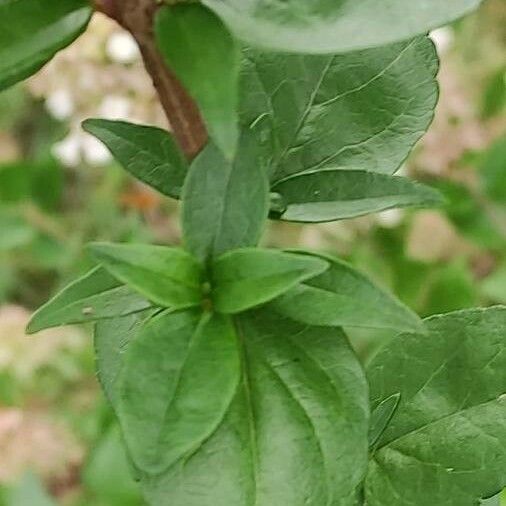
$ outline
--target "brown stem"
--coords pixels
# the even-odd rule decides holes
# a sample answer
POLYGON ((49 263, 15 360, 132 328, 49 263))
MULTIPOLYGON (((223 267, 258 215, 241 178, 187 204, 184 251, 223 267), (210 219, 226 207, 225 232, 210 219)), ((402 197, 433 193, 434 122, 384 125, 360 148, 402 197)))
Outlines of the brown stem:
POLYGON ((114 19, 124 28, 129 31, 138 43, 146 68, 151 77, 174 134, 185 154, 191 159, 203 148, 207 140, 207 132, 197 106, 170 69, 166 65, 156 46, 153 29, 154 16, 158 7, 156 0, 95 0, 96 9, 114 19))

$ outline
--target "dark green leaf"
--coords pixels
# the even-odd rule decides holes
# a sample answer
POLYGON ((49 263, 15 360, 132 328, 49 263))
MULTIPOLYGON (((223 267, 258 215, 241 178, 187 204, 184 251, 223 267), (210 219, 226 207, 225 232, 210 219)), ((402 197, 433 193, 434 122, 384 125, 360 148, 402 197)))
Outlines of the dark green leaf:
POLYGON ((400 398, 400 394, 396 393, 385 399, 375 408, 371 415, 369 434, 369 445, 373 448, 388 425, 392 418, 399 403, 400 398))
POLYGON ((401 393, 399 405, 391 421, 378 442, 378 448, 370 464, 366 485, 367 504, 374 506, 404 506, 411 503, 420 506, 475 506, 481 498, 500 492, 505 484, 506 448, 506 307, 456 312, 426 320, 427 334, 403 334, 390 341, 374 358, 368 366, 371 401, 373 409, 394 393, 401 393))
POLYGON ((212 293, 213 305, 218 312, 229 313, 237 313, 264 303, 284 293, 299 283, 324 272, 330 264, 319 258, 273 250, 257 249, 240 249, 225 253, 212 263, 213 289, 212 293))
POLYGON ((276 182, 289 175, 328 167, 356 170, 366 170, 391 174, 397 170, 431 122, 438 95, 436 78, 438 59, 432 42, 425 36, 411 41, 370 50, 341 55, 318 56, 269 54, 250 50, 245 51, 241 83, 241 123, 245 129, 254 125, 259 141, 270 154, 272 179, 276 182))
POLYGON ((275 184, 271 190, 280 195, 284 211, 279 215, 280 219, 288 221, 317 223, 355 217, 388 209, 418 206, 434 206, 442 203, 442 198, 438 192, 428 187, 400 177, 362 171, 326 169, 291 176, 275 184))
POLYGON ((35 73, 59 51, 75 40, 85 30, 91 14, 90 4, 85 0, 60 0, 56 1, 38 0, 1 0, 0 5, 0 90, 7 88, 35 73))
POLYGON ((136 338, 129 346, 122 375, 119 414, 125 437, 135 463, 142 471, 156 474, 164 471, 187 454, 195 450, 217 429, 235 393, 240 376, 240 360, 237 338, 230 320, 225 317, 205 315, 199 323, 199 314, 195 312, 181 312, 175 313, 168 311, 154 317, 142 328, 136 338))
POLYGON ((319 53, 342 52, 368 47, 385 45, 391 42, 407 39, 448 23, 468 13, 477 7, 481 0, 429 0, 408 1, 404 0, 391 0, 386 3, 375 0, 323 0, 308 2, 289 0, 281 2, 274 0, 251 0, 247 2, 238 2, 234 0, 204 0, 204 3, 217 12, 238 36, 252 45, 277 50, 302 53, 319 53))
POLYGON ((154 127, 134 124, 121 121, 114 121, 98 119, 88 119, 83 124, 83 128, 103 142, 109 149, 118 162, 130 173, 139 180, 166 195, 175 198, 179 198, 188 168, 186 160, 170 132, 154 127))
POLYGON ((202 261, 232 249, 256 245, 263 230, 268 212, 269 200, 268 181, 253 145, 251 135, 241 139, 240 152, 235 163, 229 163, 215 146, 210 143, 194 160, 184 186, 182 216, 184 241, 186 248, 202 261))
POLYGON ((34 333, 44 329, 62 325, 82 323, 108 318, 123 316, 142 311, 150 307, 151 303, 127 287, 123 285, 103 268, 98 267, 70 284, 37 311, 32 317, 27 328, 27 333, 34 333))
POLYGON ((163 7, 157 14, 155 25, 156 36, 158 45, 169 66, 175 73, 198 103, 212 139, 228 159, 232 159, 236 149, 239 135, 238 122, 238 88, 240 61, 239 49, 223 22, 211 10, 199 3, 188 3, 163 7))
MULTIPOLYGON (((341 330, 310 327, 262 311, 235 317, 235 326, 238 340, 242 349, 242 377, 234 398, 223 416, 204 440, 198 437, 176 464, 157 476, 145 476, 143 482, 144 492, 149 503, 159 506, 212 506, 221 505, 246 506, 254 504, 258 506, 288 505, 295 506, 350 505, 356 487, 362 479, 367 463, 367 388, 361 367, 341 330)), ((133 346, 128 353, 133 369, 149 371, 151 376, 160 374, 164 382, 164 388, 155 381, 150 388, 132 385, 138 390, 140 409, 153 404, 155 399, 166 399, 168 390, 166 367, 160 358, 160 347, 169 348, 172 341, 159 336, 160 345, 153 344, 151 354, 140 353, 133 346), (153 366, 153 355, 159 365, 153 366)), ((213 376, 220 373, 225 364, 221 362, 213 368, 211 359, 205 369, 212 368, 208 381, 214 381, 213 376)), ((170 410, 168 419, 178 416, 182 422, 189 414, 188 410, 170 410)), ((181 442, 173 433, 167 442, 169 451, 181 442)), ((146 441, 146 431, 139 431, 136 436, 141 441, 146 441)), ((191 395, 199 400, 203 393, 196 388, 191 395)), ((202 391, 210 392, 206 384, 202 391)), ((196 402, 196 409, 204 404, 196 402)))
POLYGON ((271 307, 275 310, 298 321, 312 325, 340 326, 393 329, 401 331, 422 329, 422 324, 417 315, 391 295, 374 285, 368 278, 345 263, 333 257, 317 255, 327 261, 331 266, 324 273, 301 284, 272 302, 271 307))
POLYGON ((203 279, 203 269, 196 259, 182 249, 160 246, 127 244, 95 243, 88 246, 91 253, 113 276, 134 289, 156 304, 164 307, 179 308, 200 304, 201 298, 201 286, 203 279))

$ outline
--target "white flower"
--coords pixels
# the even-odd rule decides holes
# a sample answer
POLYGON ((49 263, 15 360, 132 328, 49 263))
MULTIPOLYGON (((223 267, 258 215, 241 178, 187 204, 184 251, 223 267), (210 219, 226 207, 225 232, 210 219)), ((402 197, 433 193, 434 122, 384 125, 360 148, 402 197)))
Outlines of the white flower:
POLYGON ((116 32, 111 35, 107 41, 106 48, 106 52, 109 58, 114 62, 124 64, 130 64, 136 61, 139 57, 140 53, 137 44, 131 35, 126 32, 116 32))
POLYGON ((113 159, 109 151, 104 144, 94 137, 88 134, 84 134, 82 140, 82 147, 84 160, 91 166, 103 166, 108 164, 113 159))
POLYGON ((130 101, 126 98, 122 96, 116 95, 108 95, 103 99, 101 104, 99 108, 99 116, 106 119, 113 120, 128 120, 131 111, 132 105, 130 101))
POLYGON ((75 109, 75 105, 73 97, 69 90, 61 88, 54 91, 46 98, 45 105, 50 114, 55 118, 62 121, 71 117, 75 109))
POLYGON ((453 43, 454 37, 454 33, 452 27, 442 27, 431 32, 430 36, 433 41, 434 42, 439 53, 442 54, 446 53, 451 47, 453 43))
POLYGON ((81 161, 81 142, 80 135, 75 133, 70 133, 66 138, 52 146, 52 153, 65 167, 77 167, 81 161))

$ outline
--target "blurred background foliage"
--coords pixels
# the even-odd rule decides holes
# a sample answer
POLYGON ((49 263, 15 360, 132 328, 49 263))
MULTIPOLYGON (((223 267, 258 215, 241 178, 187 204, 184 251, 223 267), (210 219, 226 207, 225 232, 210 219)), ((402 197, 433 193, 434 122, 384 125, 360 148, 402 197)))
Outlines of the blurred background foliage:
MULTIPOLYGON (((95 380, 92 344, 89 328, 61 328, 26 338, 24 331, 30 312, 68 281, 91 266, 82 249, 89 240, 157 242, 171 244, 179 242, 177 205, 132 180, 113 162, 103 145, 80 130, 81 120, 96 116, 165 126, 165 121, 131 38, 106 19, 96 15, 87 34, 26 83, 0 94, 0 456, 0 506, 52 506, 56 505, 135 506, 142 503, 121 446, 119 430, 95 380)), ((367 218, 310 227, 287 224, 271 224, 263 242, 269 246, 302 246, 337 253, 368 273, 423 316, 479 305, 506 303, 506 5, 503 0, 488 0, 477 14, 432 34, 442 59, 440 76, 441 99, 433 126, 400 172, 438 187, 446 195, 447 205, 439 210, 391 211, 367 218)), ((348 330, 364 361, 389 334, 348 330)))

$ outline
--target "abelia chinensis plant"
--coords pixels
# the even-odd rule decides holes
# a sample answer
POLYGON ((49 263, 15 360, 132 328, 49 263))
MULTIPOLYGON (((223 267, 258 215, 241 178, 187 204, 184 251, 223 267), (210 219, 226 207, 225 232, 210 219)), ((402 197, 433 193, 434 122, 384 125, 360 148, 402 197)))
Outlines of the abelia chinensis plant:
POLYGON ((128 173, 180 203, 183 239, 180 249, 154 245, 94 243, 88 249, 98 266, 63 290, 35 314, 28 328, 31 333, 57 325, 94 322, 99 379, 120 423, 133 472, 141 484, 147 503, 154 506, 473 506, 498 494, 506 483, 506 307, 466 310, 423 320, 340 258, 298 249, 280 251, 257 247, 268 219, 320 224, 389 209, 441 205, 440 195, 429 187, 394 175, 431 122, 438 95, 438 57, 426 32, 476 9, 480 0, 317 0, 205 0, 201 2, 141 0, 0 0, 0 85, 2 89, 30 76, 84 31, 94 9, 111 16, 135 37, 171 125, 171 132, 154 127, 100 119, 87 119, 82 127, 102 141, 128 173), (359 362, 342 328, 386 329, 393 336, 365 367, 359 362))

